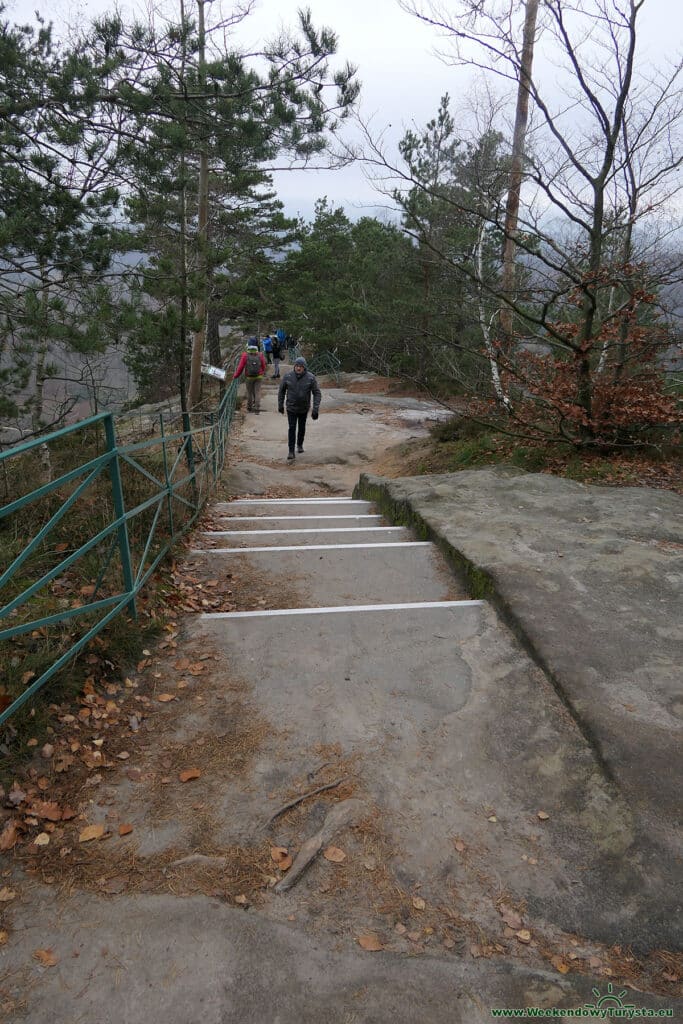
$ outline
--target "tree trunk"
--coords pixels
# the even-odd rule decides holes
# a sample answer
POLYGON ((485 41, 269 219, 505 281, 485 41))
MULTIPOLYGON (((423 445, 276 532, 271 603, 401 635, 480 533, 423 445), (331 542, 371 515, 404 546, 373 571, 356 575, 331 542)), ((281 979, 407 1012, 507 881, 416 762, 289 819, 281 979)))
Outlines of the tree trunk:
POLYGON ((526 0, 522 52, 520 64, 509 183, 505 214, 501 288, 502 298, 499 315, 500 338, 504 351, 508 351, 513 341, 513 312, 509 304, 515 300, 516 260, 516 247, 515 236, 517 232, 521 187, 523 175, 524 149, 528 118, 529 96, 539 0, 526 0))
MULTIPOLYGON (((198 325, 194 335, 191 360, 189 394, 188 399, 191 410, 199 403, 201 384, 201 366, 206 336, 208 277, 207 249, 208 245, 209 173, 208 148, 208 140, 204 139, 200 152, 198 194, 197 265, 199 285, 201 293, 196 305, 195 314, 198 325)), ((205 45, 204 0, 198 0, 198 39, 199 51, 198 55, 199 85, 202 91, 205 87, 205 45)))
POLYGON ((479 322, 489 363, 491 381, 498 404, 509 413, 513 410, 509 397, 505 392, 501 378, 497 355, 490 336, 490 326, 486 319, 483 301, 483 252, 485 223, 482 219, 478 233, 476 252, 476 270, 479 287, 479 295, 478 310, 479 322))

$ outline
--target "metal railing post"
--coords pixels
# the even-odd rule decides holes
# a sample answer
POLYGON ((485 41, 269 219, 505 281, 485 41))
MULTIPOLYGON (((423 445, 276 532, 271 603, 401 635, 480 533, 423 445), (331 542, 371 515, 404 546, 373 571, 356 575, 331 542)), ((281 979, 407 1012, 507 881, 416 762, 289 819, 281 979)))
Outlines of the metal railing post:
POLYGON ((169 526, 171 537, 175 536, 173 509, 173 489, 172 482, 169 477, 167 453, 165 436, 163 412, 160 412, 159 417, 161 442, 162 444, 162 455, 165 479, 167 490, 167 504, 169 520, 169 526))
POLYGON ((217 433, 213 411, 210 415, 210 425, 211 427, 209 436, 210 440, 209 444, 211 452, 212 468, 213 481, 216 482, 217 478, 217 468, 216 439, 217 433))
POLYGON ((133 618, 137 618, 134 590, 134 581, 127 525, 125 514, 125 507, 116 440, 114 423, 112 414, 107 414, 104 420, 104 424, 107 448, 111 455, 109 470, 115 515, 121 522, 117 529, 125 591, 131 595, 130 600, 127 604, 128 609, 133 618))
POLYGON ((191 485, 193 497, 195 504, 198 508, 198 495, 193 447, 192 442, 190 414, 186 411, 182 411, 182 417, 183 431, 185 439, 185 446, 187 462, 191 480, 191 485))

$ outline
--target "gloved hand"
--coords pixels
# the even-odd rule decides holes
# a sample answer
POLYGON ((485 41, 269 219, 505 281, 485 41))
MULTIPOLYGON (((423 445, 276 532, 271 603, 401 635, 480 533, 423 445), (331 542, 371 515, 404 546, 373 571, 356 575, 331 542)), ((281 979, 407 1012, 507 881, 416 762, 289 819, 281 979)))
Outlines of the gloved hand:
POLYGON ((285 410, 283 409, 285 408, 279 408, 278 410, 280 414, 284 415, 285 410))
POLYGON ((319 414, 317 411, 313 411, 311 415, 312 420, 317 420, 319 415, 319 414))

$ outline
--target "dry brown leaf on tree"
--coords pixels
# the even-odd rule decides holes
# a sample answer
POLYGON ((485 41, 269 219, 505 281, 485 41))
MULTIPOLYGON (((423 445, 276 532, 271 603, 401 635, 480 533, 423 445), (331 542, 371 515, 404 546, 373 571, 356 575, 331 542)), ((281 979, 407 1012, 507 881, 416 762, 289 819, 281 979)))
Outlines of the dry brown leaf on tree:
POLYGON ((384 947, 378 936, 374 933, 365 933, 358 936, 357 939, 358 944, 366 951, 381 951, 384 947))

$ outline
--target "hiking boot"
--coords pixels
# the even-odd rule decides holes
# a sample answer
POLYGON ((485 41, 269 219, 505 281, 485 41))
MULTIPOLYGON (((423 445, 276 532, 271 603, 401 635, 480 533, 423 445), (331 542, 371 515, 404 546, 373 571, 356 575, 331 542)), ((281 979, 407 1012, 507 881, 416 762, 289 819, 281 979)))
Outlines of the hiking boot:
POLYGON ((303 449, 302 445, 298 445, 297 448, 297 452, 300 453, 304 453, 304 449, 303 449))
POLYGON ((293 460, 295 459, 295 455, 294 451, 289 451, 287 458, 287 460, 293 460))

